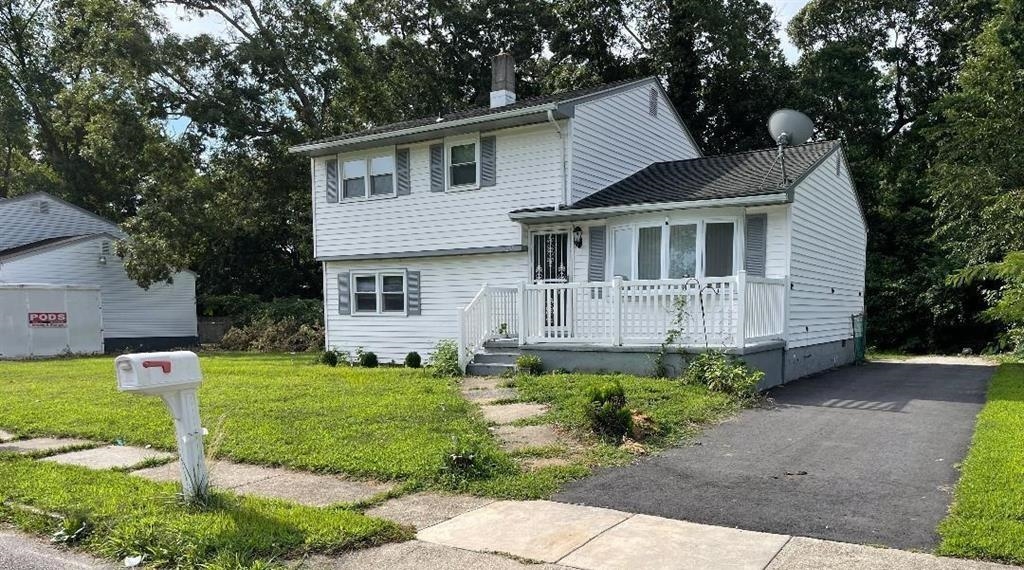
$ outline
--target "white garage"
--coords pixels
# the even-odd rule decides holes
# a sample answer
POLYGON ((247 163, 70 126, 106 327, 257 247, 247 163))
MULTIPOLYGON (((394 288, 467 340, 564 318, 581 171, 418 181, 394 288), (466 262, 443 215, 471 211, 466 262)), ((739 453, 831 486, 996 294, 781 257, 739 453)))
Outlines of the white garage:
POLYGON ((195 298, 195 274, 186 270, 174 275, 171 283, 154 284, 148 290, 140 287, 126 274, 123 262, 114 252, 114 244, 127 237, 116 224, 45 193, 35 193, 0 201, 0 285, 27 284, 69 285, 99 289, 102 305, 101 334, 106 352, 143 349, 156 350, 190 346, 198 343, 195 298))

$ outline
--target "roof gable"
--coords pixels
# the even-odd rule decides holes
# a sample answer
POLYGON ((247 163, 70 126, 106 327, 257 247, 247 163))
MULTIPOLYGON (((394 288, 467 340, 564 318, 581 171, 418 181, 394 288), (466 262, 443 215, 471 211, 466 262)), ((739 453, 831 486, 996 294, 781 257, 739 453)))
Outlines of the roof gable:
POLYGON ((0 201, 0 226, 3 230, 0 234, 0 252, 50 239, 101 233, 108 233, 121 237, 125 236, 116 224, 86 210, 43 192, 38 192, 0 201))

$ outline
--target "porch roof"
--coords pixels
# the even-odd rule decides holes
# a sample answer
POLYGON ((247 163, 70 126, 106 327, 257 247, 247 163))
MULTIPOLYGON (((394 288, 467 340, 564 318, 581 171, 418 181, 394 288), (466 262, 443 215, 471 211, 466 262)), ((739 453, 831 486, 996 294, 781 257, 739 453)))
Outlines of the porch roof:
POLYGON ((693 207, 715 204, 757 202, 758 196, 775 203, 779 194, 784 194, 840 146, 839 141, 822 141, 786 148, 785 161, 788 183, 784 183, 775 148, 655 163, 569 206, 517 209, 510 214, 514 220, 548 216, 557 211, 559 216, 576 217, 613 208, 678 204, 693 207))

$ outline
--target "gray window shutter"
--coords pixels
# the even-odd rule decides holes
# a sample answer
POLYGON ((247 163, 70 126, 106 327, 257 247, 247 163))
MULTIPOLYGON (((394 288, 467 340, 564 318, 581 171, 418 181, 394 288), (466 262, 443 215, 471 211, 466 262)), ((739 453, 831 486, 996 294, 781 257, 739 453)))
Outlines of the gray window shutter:
POLYGON ((338 313, 341 315, 350 315, 350 301, 351 297, 350 292, 350 284, 351 276, 350 272, 346 271, 338 274, 338 313))
POLYGON ((764 278, 766 269, 767 214, 752 214, 745 217, 745 252, 744 267, 748 274, 764 278))
POLYGON ((605 277, 606 243, 606 226, 590 226, 589 230, 588 277, 589 281, 604 281, 605 277))
POLYGON ((407 294, 407 315, 412 316, 416 316, 421 315, 421 303, 420 299, 421 291, 420 271, 407 271, 407 282, 406 286, 407 294))
POLYGON ((480 158, 481 162, 480 166, 481 178, 480 183, 481 187, 495 186, 496 182, 496 139, 493 135, 486 137, 481 137, 480 142, 480 158))
POLYGON ((339 164, 337 159, 330 159, 325 162, 326 180, 326 199, 328 203, 334 203, 338 202, 338 180, 338 170, 339 164))
POLYGON ((396 194, 400 196, 403 195, 409 195, 411 192, 410 169, 410 152, 408 148, 403 148, 396 151, 396 194))
POLYGON ((441 143, 431 145, 429 149, 430 157, 430 186, 431 192, 442 192, 445 190, 444 153, 444 145, 441 143))

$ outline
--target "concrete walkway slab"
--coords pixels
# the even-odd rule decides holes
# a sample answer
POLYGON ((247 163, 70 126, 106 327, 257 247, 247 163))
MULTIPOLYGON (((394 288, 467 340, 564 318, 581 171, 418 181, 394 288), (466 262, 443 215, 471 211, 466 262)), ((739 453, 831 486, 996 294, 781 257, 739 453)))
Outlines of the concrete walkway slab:
POLYGON ((1 443, 13 440, 16 436, 13 434, 4 430, 0 430, 0 443, 1 443))
POLYGON ((505 380, 498 377, 488 376, 470 376, 462 379, 459 386, 463 393, 471 391, 482 390, 491 390, 499 388, 505 380))
POLYGON ((717 527, 642 515, 636 515, 603 533, 559 561, 562 564, 587 570, 599 570, 660 569, 664 568, 706 570, 762 570, 788 541, 788 536, 754 532, 722 527, 717 527))
POLYGON ((548 564, 527 564, 498 554, 474 552, 415 540, 396 544, 389 544, 376 548, 360 550, 333 557, 316 556, 309 559, 303 567, 313 570, 361 570, 371 568, 394 570, 462 570, 466 569, 481 570, 550 570, 564 567, 548 564))
POLYGON ((499 501, 418 532, 418 538, 423 541, 481 552, 502 552, 523 558, 545 562, 555 562, 604 531, 626 519, 629 514, 598 508, 564 504, 547 501, 499 501))
POLYGON ((343 479, 338 477, 288 471, 282 475, 234 487, 236 493, 282 499, 310 506, 327 506, 339 503, 350 503, 368 499, 393 488, 394 484, 343 479))
POLYGON ((24 440, 18 440, 0 444, 0 452, 13 452, 22 453, 45 452, 55 451, 66 448, 91 445, 95 445, 95 442, 77 439, 53 438, 47 438, 43 437, 24 440))
POLYGON ((542 404, 524 403, 509 403, 511 404, 493 405, 485 405, 481 406, 481 411, 485 419, 489 422, 497 424, 509 424, 518 420, 540 416, 548 411, 548 406, 542 404))
POLYGON ((1014 567, 989 562, 940 557, 929 554, 851 544, 799 537, 793 537, 767 568, 771 570, 887 570, 895 568, 902 570, 1006 570, 1014 567))
POLYGON ((483 389, 463 391, 463 394, 466 399, 479 404, 487 404, 502 400, 508 400, 518 398, 518 391, 514 388, 494 388, 492 389, 483 389))
POLYGON ((552 424, 542 424, 531 426, 500 426, 492 430, 495 436, 499 438, 506 449, 513 451, 534 447, 545 447, 563 444, 559 433, 552 424))
MULTIPOLYGON (((215 461, 208 464, 211 484, 216 488, 229 489, 267 479, 291 473, 284 469, 235 463, 224 461, 215 461)), ((135 471, 131 474, 156 481, 180 481, 180 467, 176 461, 165 465, 135 471)))
POLYGON ((4 527, 0 526, 0 569, 33 570, 115 570, 119 566, 82 553, 57 548, 47 541, 4 527))
POLYGON ((418 529, 423 529, 492 503, 494 499, 462 495, 449 495, 423 492, 403 496, 389 500, 378 506, 365 511, 367 515, 386 519, 402 524, 410 525, 418 529))
POLYGON ((76 465, 93 469, 100 469, 129 468, 150 460, 166 460, 174 458, 174 454, 156 450, 137 447, 109 445, 90 449, 65 453, 48 457, 42 460, 68 465, 76 465))

